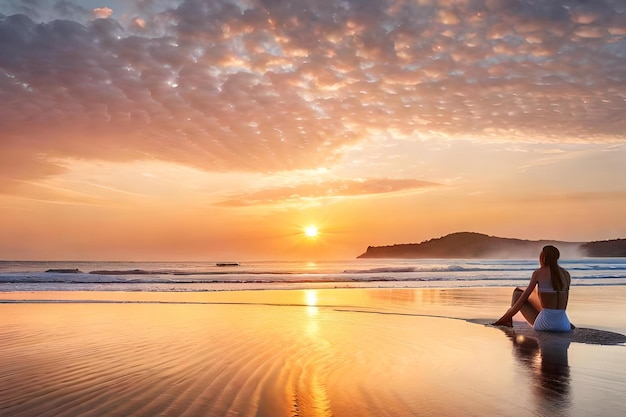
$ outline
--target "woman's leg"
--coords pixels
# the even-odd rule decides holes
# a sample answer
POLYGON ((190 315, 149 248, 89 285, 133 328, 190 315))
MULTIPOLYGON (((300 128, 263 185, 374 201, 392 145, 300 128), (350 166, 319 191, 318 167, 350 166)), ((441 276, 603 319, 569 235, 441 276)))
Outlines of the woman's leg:
MULTIPOLYGON (((541 309, 539 301, 535 292, 533 292, 528 299, 521 308, 520 311, 526 320, 532 325, 533 325, 541 309)), ((511 305, 515 304, 516 302, 522 294, 524 290, 518 287, 513 292, 511 305)))

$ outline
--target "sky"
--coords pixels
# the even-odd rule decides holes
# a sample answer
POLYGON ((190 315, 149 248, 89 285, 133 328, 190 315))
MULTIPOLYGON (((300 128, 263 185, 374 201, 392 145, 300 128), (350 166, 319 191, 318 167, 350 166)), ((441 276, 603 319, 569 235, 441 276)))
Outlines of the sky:
POLYGON ((593 241, 626 237, 626 0, 562 1, 510 0, 83 0, 0 0, 0 259, 49 260, 280 260, 353 259, 371 246, 420 242, 462 230, 529 240, 593 241), (315 237, 304 233, 309 225, 319 229, 315 237))

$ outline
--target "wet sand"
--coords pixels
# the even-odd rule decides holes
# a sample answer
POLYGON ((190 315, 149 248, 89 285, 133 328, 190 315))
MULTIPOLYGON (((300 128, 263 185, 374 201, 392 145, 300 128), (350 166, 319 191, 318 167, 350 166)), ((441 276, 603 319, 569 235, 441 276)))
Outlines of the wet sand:
POLYGON ((518 320, 512 329, 484 326, 504 311, 510 298, 510 289, 338 289, 196 293, 109 293, 105 292, 25 293, 0 293, 0 416, 372 416, 600 416, 621 415, 626 382, 626 346, 616 333, 626 334, 626 318, 623 314, 626 286, 577 288, 572 293, 569 316, 581 328, 569 335, 538 334, 518 320))

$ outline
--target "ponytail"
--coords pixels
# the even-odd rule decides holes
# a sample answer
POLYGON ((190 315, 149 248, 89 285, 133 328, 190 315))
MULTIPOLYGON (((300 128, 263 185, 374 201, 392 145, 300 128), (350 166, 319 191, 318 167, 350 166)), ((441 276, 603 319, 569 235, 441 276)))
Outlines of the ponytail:
POLYGON ((563 290, 569 290, 569 283, 566 274, 564 274, 558 264, 558 260, 560 256, 559 250, 555 247, 551 245, 543 246, 542 254, 545 265, 550 268, 551 281, 553 289, 558 291, 563 290))

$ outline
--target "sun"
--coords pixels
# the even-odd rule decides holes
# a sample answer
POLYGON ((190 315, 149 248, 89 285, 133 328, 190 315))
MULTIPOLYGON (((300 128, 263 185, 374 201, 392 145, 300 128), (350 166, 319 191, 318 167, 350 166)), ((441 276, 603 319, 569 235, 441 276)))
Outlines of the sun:
POLYGON ((305 226, 304 231, 305 235, 310 238, 317 237, 319 232, 317 227, 313 225, 310 225, 306 227, 305 226))

